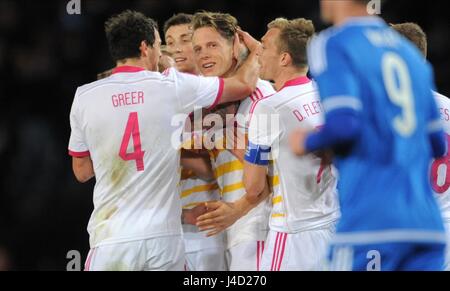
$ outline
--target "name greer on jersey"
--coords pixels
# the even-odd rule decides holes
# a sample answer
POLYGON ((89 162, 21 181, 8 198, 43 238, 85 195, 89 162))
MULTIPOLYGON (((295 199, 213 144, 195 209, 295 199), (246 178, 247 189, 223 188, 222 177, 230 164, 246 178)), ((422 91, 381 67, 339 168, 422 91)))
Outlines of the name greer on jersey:
POLYGON ((113 107, 119 107, 124 106, 135 105, 144 104, 144 92, 142 91, 132 91, 134 92, 129 92, 116 94, 112 95, 112 103, 113 107))

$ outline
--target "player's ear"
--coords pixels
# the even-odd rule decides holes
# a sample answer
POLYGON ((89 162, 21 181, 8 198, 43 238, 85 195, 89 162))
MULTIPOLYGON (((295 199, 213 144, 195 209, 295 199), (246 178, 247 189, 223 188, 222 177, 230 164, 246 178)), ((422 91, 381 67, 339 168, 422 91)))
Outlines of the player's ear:
POLYGON ((241 48, 241 42, 238 34, 236 32, 234 37, 233 44, 233 56, 237 61, 239 58, 239 56, 241 48))
POLYGON ((147 41, 142 41, 140 45, 140 46, 139 50, 140 48, 141 56, 143 57, 147 57, 149 52, 148 51, 149 48, 146 42, 147 41))
POLYGON ((289 53, 285 52, 281 54, 281 56, 280 60, 281 66, 285 67, 290 65, 292 63, 292 59, 289 53))

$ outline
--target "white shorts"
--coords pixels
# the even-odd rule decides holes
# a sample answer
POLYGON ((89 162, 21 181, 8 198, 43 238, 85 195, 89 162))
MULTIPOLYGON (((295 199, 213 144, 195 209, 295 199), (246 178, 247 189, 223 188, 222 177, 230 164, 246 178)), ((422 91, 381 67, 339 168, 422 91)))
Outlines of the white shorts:
POLYGON ((259 271, 260 265, 261 260, 264 249, 264 241, 258 241, 254 240, 256 241, 243 242, 236 245, 232 247, 226 251, 226 257, 229 271, 259 271))
POLYGON ((263 254, 261 268, 262 271, 301 271, 326 270, 326 257, 330 241, 335 231, 334 223, 332 226, 316 230, 303 231, 291 234, 269 231, 268 237, 266 241, 266 249, 263 254))
POLYGON ((85 271, 183 271, 184 267, 184 243, 181 236, 168 236, 148 239, 101 246, 91 249, 85 264, 85 271))
POLYGON ((186 253, 186 258, 185 271, 226 271, 225 254, 224 248, 208 248, 195 252, 186 253))

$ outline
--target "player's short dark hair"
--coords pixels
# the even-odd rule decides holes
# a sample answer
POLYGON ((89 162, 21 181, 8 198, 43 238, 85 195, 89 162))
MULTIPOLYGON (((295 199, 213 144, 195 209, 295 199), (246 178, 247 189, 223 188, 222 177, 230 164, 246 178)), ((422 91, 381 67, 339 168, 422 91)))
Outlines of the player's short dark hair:
POLYGON ((165 35, 169 28, 173 26, 190 24, 192 22, 193 16, 192 14, 180 13, 174 15, 165 22, 163 27, 164 33, 165 35))
POLYGON ((113 69, 108 69, 110 70, 107 70, 97 74, 97 80, 100 80, 108 77, 112 75, 112 73, 113 69))
POLYGON ((302 18, 290 20, 283 18, 277 18, 268 24, 268 29, 275 28, 280 29, 280 34, 278 40, 278 48, 280 52, 285 52, 289 53, 292 59, 292 64, 298 68, 303 68, 307 66, 307 47, 308 43, 316 31, 312 21, 302 18))
POLYGON ((192 21, 193 29, 194 30, 204 27, 211 27, 215 29, 221 36, 231 42, 234 41, 234 37, 238 29, 238 22, 236 18, 229 14, 225 13, 207 12, 204 11, 194 14, 192 21))
POLYGON ((115 62, 129 58, 137 58, 140 56, 140 52, 139 48, 143 40, 150 46, 153 46, 155 41, 155 30, 158 30, 158 24, 152 19, 139 12, 127 10, 117 15, 113 16, 105 22, 105 31, 111 56, 115 62))
POLYGON ((391 25, 393 29, 394 29, 399 33, 416 45, 416 46, 422 53, 426 58, 427 52, 427 37, 425 33, 421 27, 418 24, 410 22, 406 22, 408 23, 393 24, 391 25))

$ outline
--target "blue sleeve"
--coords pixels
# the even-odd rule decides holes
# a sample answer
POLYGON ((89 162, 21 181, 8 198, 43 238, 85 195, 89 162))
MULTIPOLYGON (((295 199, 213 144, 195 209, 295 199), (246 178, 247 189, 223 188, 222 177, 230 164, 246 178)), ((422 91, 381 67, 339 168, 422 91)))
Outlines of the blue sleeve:
POLYGON ((319 131, 308 136, 305 143, 305 147, 308 152, 324 149, 332 148, 333 149, 339 149, 340 152, 349 150, 360 135, 361 129, 361 123, 356 112, 352 110, 344 109, 336 110, 327 115, 326 122, 323 128, 319 131))
POLYGON ((363 105, 360 94, 360 86, 358 78, 358 74, 354 71, 349 54, 350 52, 345 50, 345 44, 340 42, 345 41, 345 34, 338 37, 327 37, 327 33, 323 33, 313 41, 308 49, 308 54, 311 73, 317 83, 322 104, 325 114, 325 125, 321 130, 308 136, 305 145, 307 151, 314 151, 329 148, 341 151, 347 151, 359 137, 361 130, 360 116, 363 109, 363 105))

